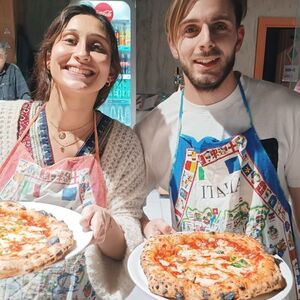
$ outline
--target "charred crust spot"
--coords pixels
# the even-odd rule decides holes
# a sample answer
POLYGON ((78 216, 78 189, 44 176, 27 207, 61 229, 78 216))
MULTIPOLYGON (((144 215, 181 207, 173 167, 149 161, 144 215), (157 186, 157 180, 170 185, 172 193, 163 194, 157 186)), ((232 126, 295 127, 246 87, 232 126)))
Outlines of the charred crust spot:
POLYGON ((229 292, 227 293, 222 293, 220 294, 220 298, 223 300, 234 300, 235 298, 235 293, 233 292, 229 292))
POLYGON ((49 216, 50 214, 50 216, 52 215, 44 210, 40 210, 38 211, 41 215, 45 216, 49 216))
POLYGON ((168 289, 163 289, 162 294, 164 295, 168 293, 168 289))
POLYGON ((60 243, 60 241, 59 237, 55 236, 53 236, 49 239, 48 240, 48 245, 53 245, 57 243, 60 243))
POLYGON ((175 299, 178 300, 184 300, 184 295, 181 293, 177 291, 175 295, 175 299))
POLYGON ((206 300, 210 298, 210 294, 207 290, 203 290, 202 292, 202 296, 204 300, 206 300))

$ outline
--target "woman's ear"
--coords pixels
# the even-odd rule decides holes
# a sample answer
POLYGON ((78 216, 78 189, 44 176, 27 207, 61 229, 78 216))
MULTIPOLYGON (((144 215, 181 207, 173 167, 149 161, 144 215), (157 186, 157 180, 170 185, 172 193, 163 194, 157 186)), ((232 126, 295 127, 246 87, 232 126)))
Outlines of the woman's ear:
POLYGON ((51 54, 48 50, 47 52, 46 63, 46 68, 50 71, 51 56, 51 54))

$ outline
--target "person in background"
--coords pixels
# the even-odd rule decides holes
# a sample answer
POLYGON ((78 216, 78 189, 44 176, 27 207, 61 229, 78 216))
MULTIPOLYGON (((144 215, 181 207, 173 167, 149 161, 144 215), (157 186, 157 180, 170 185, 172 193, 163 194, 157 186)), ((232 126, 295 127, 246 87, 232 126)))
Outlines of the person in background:
POLYGON ((0 200, 33 201, 52 204, 74 210, 81 214, 81 225, 84 230, 92 230, 94 239, 86 250, 69 259, 58 262, 37 272, 6 279, 0 280, 0 299, 124 299, 133 287, 127 272, 126 263, 129 254, 143 239, 140 224, 145 193, 145 168, 142 150, 139 140, 132 129, 102 114, 97 109, 106 99, 121 70, 116 38, 111 24, 105 17, 97 13, 92 7, 83 5, 67 6, 50 26, 44 37, 36 61, 34 71, 37 87, 33 94, 33 101, 0 101, 0 160, 2 164, 0 168, 0 200))
POLYGON ((295 91, 299 93, 300 93, 300 80, 298 80, 294 88, 295 91))
POLYGON ((30 93, 26 82, 20 70, 17 65, 10 63, 6 62, 7 58, 6 45, 4 42, 0 41, 0 100, 7 100, 26 99, 30 99, 30 93))
MULTIPOLYGON (((245 32, 244 26, 240 23, 247 13, 247 0, 172 0, 166 18, 166 28, 169 45, 174 58, 178 60, 183 71, 184 87, 182 91, 177 91, 145 117, 135 128, 142 143, 145 155, 148 192, 158 187, 169 190, 174 218, 173 227, 179 231, 227 231, 244 233, 253 237, 261 242, 267 251, 281 256, 293 271, 295 284, 290 296, 291 300, 299 299, 299 285, 300 281, 295 240, 299 241, 300 215, 300 133, 300 103, 298 94, 281 86, 268 82, 255 80, 233 70, 236 54, 241 48, 245 32)), ((142 221, 146 238, 151 235, 171 232, 172 228, 162 220, 148 220, 144 217, 142 221)))

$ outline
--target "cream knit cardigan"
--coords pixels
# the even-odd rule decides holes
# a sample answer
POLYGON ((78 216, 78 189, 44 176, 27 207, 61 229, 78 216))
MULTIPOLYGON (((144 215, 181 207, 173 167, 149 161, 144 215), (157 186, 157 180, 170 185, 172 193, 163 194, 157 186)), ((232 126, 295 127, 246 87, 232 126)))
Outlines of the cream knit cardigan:
MULTIPOLYGON (((133 131, 128 127, 114 120, 113 127, 104 152, 101 158, 101 163, 107 187, 108 203, 108 208, 115 219, 120 225, 124 231, 127 244, 127 248, 125 257, 122 262, 115 261, 103 255, 96 245, 89 245, 85 253, 88 273, 93 287, 100 299, 118 300, 123 299, 129 294, 133 287, 133 283, 129 277, 127 270, 127 260, 130 253, 135 247, 143 241, 139 220, 142 214, 142 207, 144 203, 145 196, 145 168, 142 150, 139 140, 133 131)), ((20 110, 24 102, 22 99, 15 101, 0 101, 0 164, 6 158, 10 150, 17 141, 17 127, 20 110)), ((37 108, 42 102, 35 102, 31 104, 37 108)), ((31 109, 32 115, 36 109, 31 109)))

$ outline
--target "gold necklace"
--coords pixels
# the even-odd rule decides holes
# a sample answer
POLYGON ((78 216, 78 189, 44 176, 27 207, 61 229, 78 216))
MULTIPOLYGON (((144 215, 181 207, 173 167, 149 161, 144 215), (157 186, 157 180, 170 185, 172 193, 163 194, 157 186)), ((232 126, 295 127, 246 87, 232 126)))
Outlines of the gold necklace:
POLYGON ((51 125, 57 130, 59 139, 62 140, 63 140, 67 137, 67 133, 70 132, 72 133, 84 128, 85 127, 88 125, 90 125, 91 121, 90 119, 88 122, 77 128, 69 130, 62 130, 59 126, 55 125, 50 119, 48 120, 51 125))
POLYGON ((56 139, 55 135, 51 135, 53 139, 60 147, 61 152, 64 153, 65 149, 66 148, 75 144, 80 141, 79 140, 79 139, 76 138, 74 141, 68 144, 63 144, 57 139, 56 139))
MULTIPOLYGON (((53 134, 51 134, 51 136, 53 139, 60 147, 61 152, 63 153, 65 152, 65 148, 69 147, 79 142, 81 140, 73 134, 74 138, 74 141, 73 141, 69 143, 62 143, 62 141, 56 138, 57 137, 53 134)), ((91 130, 91 127, 89 127, 87 131, 83 132, 85 133, 80 136, 88 136, 88 134, 91 130)), ((58 133, 58 138, 59 136, 59 131, 58 133)))

